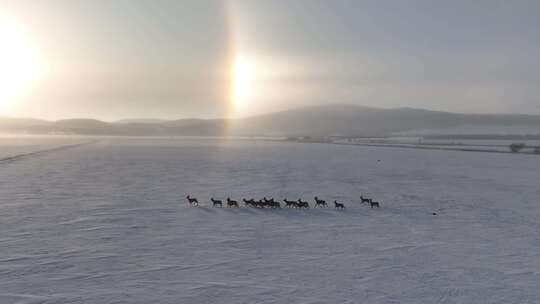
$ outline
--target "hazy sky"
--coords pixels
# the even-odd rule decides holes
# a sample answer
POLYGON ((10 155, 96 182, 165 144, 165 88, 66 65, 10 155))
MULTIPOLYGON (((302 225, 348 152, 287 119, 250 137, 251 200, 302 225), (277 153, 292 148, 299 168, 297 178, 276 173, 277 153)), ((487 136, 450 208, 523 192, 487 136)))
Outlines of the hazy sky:
POLYGON ((72 117, 92 117, 109 120, 133 117, 169 118, 242 116, 322 103, 346 103, 385 107, 414 107, 461 112, 540 113, 540 1, 427 1, 297 0, 293 1, 269 0, 208 1, 200 0, 87 0, 0 0, 0 64, 0 115, 25 116, 53 119, 72 117))

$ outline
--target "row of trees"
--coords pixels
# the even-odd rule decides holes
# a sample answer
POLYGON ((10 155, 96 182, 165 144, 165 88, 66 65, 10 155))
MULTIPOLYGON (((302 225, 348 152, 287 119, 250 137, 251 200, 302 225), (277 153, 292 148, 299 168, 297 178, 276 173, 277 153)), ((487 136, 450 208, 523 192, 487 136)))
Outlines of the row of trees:
MULTIPOLYGON (((516 153, 520 152, 522 150, 527 147, 526 144, 522 143, 514 143, 510 144, 509 148, 511 152, 516 153)), ((540 147, 534 147, 533 152, 539 154, 540 154, 540 147)))

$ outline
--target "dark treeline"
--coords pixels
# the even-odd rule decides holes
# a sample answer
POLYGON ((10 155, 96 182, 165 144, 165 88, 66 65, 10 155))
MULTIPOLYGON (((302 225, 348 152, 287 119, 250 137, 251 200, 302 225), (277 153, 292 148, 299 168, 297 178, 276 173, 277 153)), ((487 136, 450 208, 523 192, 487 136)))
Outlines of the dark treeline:
POLYGON ((540 140, 540 134, 528 134, 524 135, 514 134, 443 134, 435 134, 431 135, 423 136, 424 139, 429 139, 452 140, 459 140, 457 139, 466 140, 540 140))

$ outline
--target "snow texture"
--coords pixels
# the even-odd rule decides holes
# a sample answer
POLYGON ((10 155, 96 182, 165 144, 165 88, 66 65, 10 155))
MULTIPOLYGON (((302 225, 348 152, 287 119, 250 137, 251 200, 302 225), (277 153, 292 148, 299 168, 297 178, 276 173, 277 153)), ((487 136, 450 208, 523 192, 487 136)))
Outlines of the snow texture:
POLYGON ((0 141, 4 155, 12 156, 48 150, 0 162, 0 303, 337 303, 540 303, 540 186, 540 162, 538 156, 297 143, 238 140, 172 138, 70 138, 50 145, 14 146, 8 141, 0 141), (313 206, 313 196, 345 203, 346 209, 275 210, 246 208, 211 208, 209 201, 211 196, 218 198, 268 197, 309 200, 313 206), (373 209, 359 203, 360 193, 381 202, 381 209, 373 209), (202 207, 188 207, 185 198, 187 194, 197 197, 202 207))

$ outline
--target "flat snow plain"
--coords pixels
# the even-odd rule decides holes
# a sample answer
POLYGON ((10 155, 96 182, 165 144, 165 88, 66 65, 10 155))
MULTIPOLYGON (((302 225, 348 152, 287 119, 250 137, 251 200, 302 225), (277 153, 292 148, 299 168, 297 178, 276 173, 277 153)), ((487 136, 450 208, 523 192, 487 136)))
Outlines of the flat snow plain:
MULTIPOLYGON (((79 145, 71 138, 65 142, 53 142, 61 149, 52 149, 0 162, 0 303, 334 303, 540 303, 540 160, 539 156, 277 142, 241 140, 168 138, 124 138, 78 139, 79 145), (210 207, 209 198, 269 197, 312 200, 315 195, 325 199, 345 202, 347 210, 321 209, 301 210, 218 209, 210 207), (361 193, 381 202, 382 208, 373 210, 357 201, 361 193), (184 197, 188 194, 198 197, 203 208, 187 207, 184 197)), ((7 141, 0 141, 12 157, 18 151, 7 141)), ((26 155, 28 146, 19 149, 26 155)))

